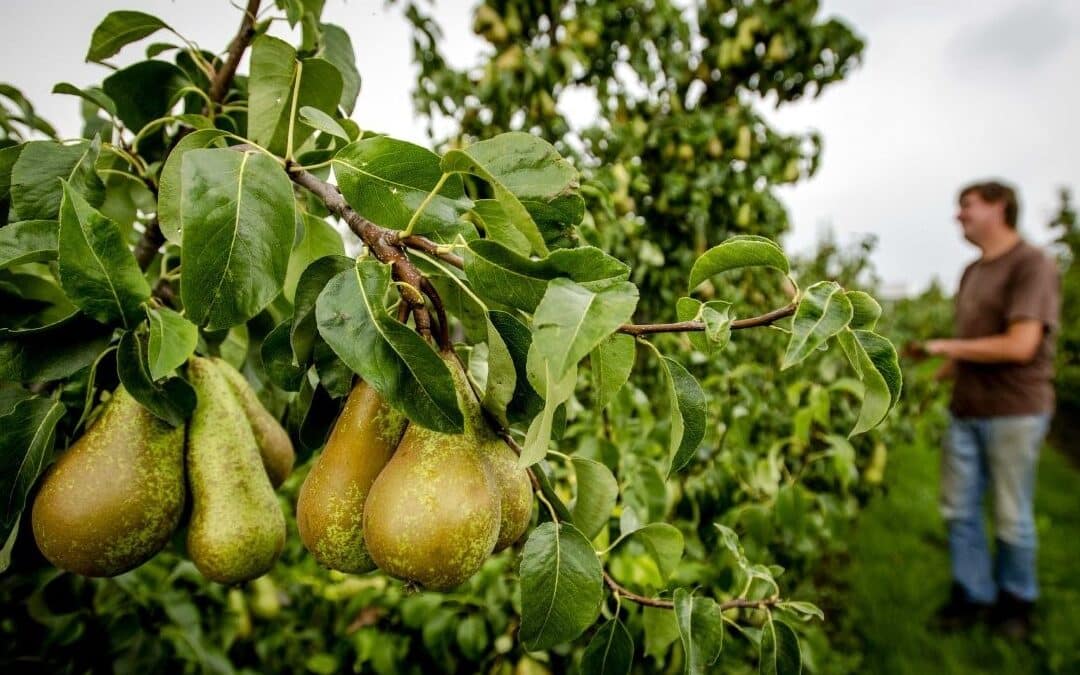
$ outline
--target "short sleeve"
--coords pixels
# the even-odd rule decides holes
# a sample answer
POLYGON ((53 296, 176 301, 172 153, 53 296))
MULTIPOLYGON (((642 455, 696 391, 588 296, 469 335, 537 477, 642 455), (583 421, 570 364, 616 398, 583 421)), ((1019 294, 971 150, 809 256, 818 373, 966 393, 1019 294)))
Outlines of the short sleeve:
POLYGON ((1060 282, 1058 270, 1054 262, 1045 255, 1040 254, 1021 261, 1016 267, 1009 288, 1005 311, 1006 323, 1024 319, 1036 319, 1053 332, 1058 326, 1060 307, 1060 282))

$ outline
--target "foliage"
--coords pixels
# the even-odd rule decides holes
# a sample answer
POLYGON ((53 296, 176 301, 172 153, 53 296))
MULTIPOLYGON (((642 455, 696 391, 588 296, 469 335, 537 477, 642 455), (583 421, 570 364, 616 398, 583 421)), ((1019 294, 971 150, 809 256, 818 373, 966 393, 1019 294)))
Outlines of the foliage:
MULTIPOLYGON (((782 229, 779 206, 765 186, 813 165, 817 153, 768 129, 739 96, 750 91, 791 100, 842 77, 862 46, 839 22, 816 23, 815 3, 704 5, 697 18, 709 46, 691 59, 683 11, 663 2, 648 19, 629 3, 577 7, 551 35, 574 34, 571 46, 542 52, 537 81, 500 78, 506 97, 496 119, 481 113, 443 154, 359 127, 350 118, 360 80, 345 31, 320 21, 321 2, 279 0, 276 12, 302 31, 299 47, 267 35, 271 19, 255 20, 256 0, 225 58, 199 50, 159 19, 135 11, 109 14, 92 36, 88 59, 101 62, 160 32, 181 43, 152 43, 143 60, 116 69, 96 88, 60 84, 55 91, 80 97, 87 118, 82 141, 31 140, 29 129, 52 136, 15 91, 18 116, 6 113, 0 161, 0 291, 5 297, 0 336, 3 429, 15 442, 3 445, 5 471, 4 605, 23 608, 2 625, 6 660, 45 669, 289 670, 403 672, 705 670, 717 663, 785 674, 814 663, 821 611, 781 589, 808 579, 823 556, 844 545, 841 535, 881 475, 885 449, 879 438, 860 433, 880 424, 899 398, 901 376, 894 349, 875 329, 882 309, 870 296, 791 263, 773 239, 782 229), (495 428, 519 449, 539 488, 535 522, 525 542, 491 559, 474 578, 449 594, 415 592, 382 576, 351 577, 319 569, 293 537, 273 572, 241 589, 207 583, 183 556, 181 537, 148 564, 114 579, 86 580, 43 567, 19 511, 51 448, 66 448, 95 415, 100 393, 122 383, 151 412, 174 425, 184 424, 196 401, 183 366, 192 354, 220 356, 245 372, 266 404, 284 420, 304 460, 319 449, 356 373, 415 424, 452 433, 463 428, 450 373, 436 350, 459 354, 495 428), (563 88, 565 49, 587 56, 606 114, 629 116, 609 140, 593 132, 589 159, 573 147, 552 111, 512 124, 509 101, 537 101, 535 92, 563 88), (712 144, 728 146, 697 166, 702 185, 686 192, 689 166, 672 167, 663 149, 677 142, 712 144), (618 83, 613 53, 660 93, 640 101, 618 83), (682 70, 666 78, 644 55, 661 47, 682 70), (633 49, 608 49, 608 29, 640 36, 633 49), (712 83, 685 112, 692 82, 712 83), (251 72, 232 77, 249 42, 251 72), (346 232, 363 250, 355 260, 344 255, 346 232), (641 211, 619 207, 620 198, 641 199, 641 211), (677 325, 643 322, 677 316, 677 325)), ((514 28, 542 43, 539 8, 514 28)), ((290 515, 303 469, 283 486, 281 504, 290 515)), ((413 5, 407 13, 423 30, 434 30, 413 5)), ((502 59, 512 46, 490 27, 502 59)), ((443 82, 450 101, 465 89, 443 82)))
POLYGON ((1063 249, 1062 262, 1064 270, 1062 276, 1062 322, 1059 335, 1056 369, 1057 376, 1056 389, 1060 405, 1069 414, 1080 409, 1080 317, 1065 308, 1076 307, 1080 299, 1080 266, 1077 262, 1080 251, 1080 224, 1071 202, 1071 194, 1063 189, 1060 194, 1060 203, 1058 212, 1050 223, 1050 228, 1061 228, 1057 242, 1063 249))

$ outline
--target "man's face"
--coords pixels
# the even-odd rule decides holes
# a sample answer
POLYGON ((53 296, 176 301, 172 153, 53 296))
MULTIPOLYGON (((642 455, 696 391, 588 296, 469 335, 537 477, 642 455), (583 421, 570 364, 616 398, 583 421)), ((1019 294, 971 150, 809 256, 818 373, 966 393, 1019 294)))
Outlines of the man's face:
POLYGON ((962 227, 964 237, 970 242, 977 245, 981 242, 985 241, 989 233, 1004 222, 1004 204, 985 201, 975 190, 966 194, 961 198, 959 209, 956 216, 962 227))

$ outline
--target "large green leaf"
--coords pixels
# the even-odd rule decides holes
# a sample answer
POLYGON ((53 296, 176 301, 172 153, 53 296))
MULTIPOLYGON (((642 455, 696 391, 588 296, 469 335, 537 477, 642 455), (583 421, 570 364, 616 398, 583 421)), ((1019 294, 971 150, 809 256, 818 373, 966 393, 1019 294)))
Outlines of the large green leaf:
POLYGON ((173 377, 160 382, 155 382, 150 373, 148 363, 148 347, 145 339, 133 331, 127 331, 122 335, 117 351, 117 373, 120 381, 132 396, 153 414, 174 427, 183 425, 193 412, 196 404, 196 395, 192 386, 181 377, 173 377))
POLYGON ((853 308, 853 316, 849 326, 853 329, 874 330, 882 311, 880 304, 870 295, 861 291, 846 291, 845 295, 851 303, 853 308))
POLYGON ((665 523, 651 523, 626 535, 624 542, 636 542, 643 546, 647 554, 656 564, 662 578, 666 580, 671 577, 682 557, 684 549, 684 539, 682 534, 675 526, 665 523))
MULTIPOLYGON (((555 377, 550 368, 550 362, 546 360, 537 360, 530 358, 527 365, 528 379, 538 386, 540 393, 543 397, 543 409, 532 420, 527 430, 518 463, 521 468, 531 466, 545 457, 552 434, 557 411, 573 394, 577 379, 577 366, 572 366, 561 379, 555 377)), ((530 355, 535 352, 530 347, 530 355)))
POLYGON ((53 86, 52 93, 76 96, 93 105, 103 110, 111 116, 116 117, 117 111, 115 102, 99 88, 95 87, 91 87, 84 89, 67 82, 62 82, 53 86))
POLYGON ((559 379, 632 316, 638 301, 638 288, 628 281, 614 281, 606 286, 591 289, 565 278, 557 278, 549 281, 548 288, 535 312, 532 326, 533 339, 529 357, 530 382, 539 390, 543 362, 548 364, 548 377, 559 379))
POLYGON ((166 307, 153 308, 147 307, 146 312, 149 324, 148 353, 148 369, 151 380, 156 381, 167 376, 186 362, 194 352, 198 341, 198 330, 196 326, 178 313, 166 307))
POLYGON ((64 415, 65 407, 57 401, 39 397, 33 397, 20 400, 10 411, 0 417, 0 428, 4 429, 0 437, 0 521, 0 541, 6 541, 23 509, 27 495, 44 468, 53 446, 55 426, 64 415))
POLYGON ((724 633, 722 612, 719 605, 710 598, 696 597, 681 587, 674 592, 674 608, 684 653, 685 664, 684 671, 685 675, 703 675, 718 659, 722 649, 724 633))
POLYGON ((305 212, 301 214, 300 225, 304 231, 300 241, 293 250, 290 256, 283 288, 285 298, 291 302, 295 300, 296 288, 302 273, 315 261, 327 256, 343 256, 345 252, 344 243, 340 234, 331 223, 305 212))
POLYGON ((859 416, 850 436, 865 432, 877 426, 885 417, 898 400, 902 390, 902 376, 895 347, 885 338, 871 331, 846 329, 838 335, 838 339, 849 361, 863 383, 863 398, 859 416))
POLYGON ((590 363, 593 380, 594 393, 597 409, 604 409, 628 380, 634 365, 637 344, 632 336, 616 333, 605 338, 590 354, 590 363))
POLYGON ((137 132, 147 124, 167 114, 175 103, 181 88, 193 85, 182 69, 168 62, 156 60, 138 62, 114 73, 103 81, 102 87, 106 95, 115 103, 117 115, 128 129, 137 132))
MULTIPOLYGON (((443 175, 438 156, 425 148, 408 142, 381 136, 361 140, 347 146, 334 155, 333 166, 342 194, 356 211, 376 224, 393 229, 404 230, 416 211, 434 189, 443 175)), ((472 206, 472 202, 465 196, 461 176, 451 175, 423 211, 414 231, 423 235, 454 228, 460 216, 472 206)))
POLYGON ((161 29, 172 29, 159 18, 142 12, 126 10, 120 10, 109 13, 94 30, 86 57, 86 62, 100 62, 118 53, 124 46, 142 39, 161 29))
POLYGON ((789 270, 788 260, 778 245, 766 238, 746 235, 731 238, 705 252, 695 262, 691 270, 689 285, 691 291, 707 279, 717 274, 741 268, 759 266, 771 267, 787 274, 789 270))
POLYGON ((673 611, 663 608, 644 606, 642 613, 642 620, 645 636, 644 655, 654 657, 662 663, 669 647, 674 641, 679 639, 679 628, 673 611))
POLYGON ((807 288, 801 296, 791 324, 791 335, 784 357, 781 369, 786 369, 802 361, 848 325, 853 316, 852 304, 839 285, 832 281, 821 281, 807 288))
POLYGON ((798 639, 793 629, 781 620, 771 619, 762 627, 759 670, 760 675, 800 675, 802 668, 802 659, 798 639))
POLYGON ((586 537, 570 524, 546 522, 537 527, 530 535, 523 549, 520 569, 522 616, 520 638, 529 651, 543 650, 577 637, 596 620, 599 614, 603 591, 602 568, 595 552, 586 537))
POLYGON ((355 52, 350 38, 347 32, 340 26, 324 23, 320 25, 322 39, 322 43, 316 55, 325 59, 337 69, 341 75, 343 84, 339 104, 347 115, 352 115, 361 86, 361 77, 355 62, 355 52))
POLYGON ((291 182, 273 159, 257 151, 241 152, 225 149, 193 149, 184 154, 182 165, 181 220, 183 277, 181 294, 188 319, 212 329, 226 328, 250 319, 272 301, 282 290, 295 231, 295 206, 291 182))
POLYGON ((80 314, 33 333, 0 338, 0 380, 19 382, 43 382, 65 378, 92 363, 106 347, 113 331, 112 327, 103 325, 80 314))
POLYGON ((692 460, 701 441, 704 437, 707 412, 707 404, 704 392, 697 380, 678 362, 668 357, 662 357, 661 361, 667 376, 671 421, 669 449, 671 460, 668 477, 686 467, 692 460))
POLYGON ((189 150, 205 148, 214 144, 227 133, 221 129, 201 129, 184 136, 171 150, 162 168, 159 180, 157 215, 161 231, 167 239, 173 243, 178 244, 182 242, 181 222, 182 178, 181 172, 183 155, 189 150))
POLYGON ((298 391, 307 369, 297 363, 290 342, 290 334, 292 330, 292 318, 283 321, 279 324, 265 336, 260 347, 260 355, 264 366, 271 381, 277 386, 287 391, 298 391))
POLYGON ((555 203, 577 190, 579 183, 579 173, 572 165, 559 155, 551 145, 539 137, 523 132, 509 132, 475 144, 463 149, 450 151, 442 158, 442 171, 467 173, 478 176, 491 185, 496 199, 502 205, 514 226, 527 238, 535 251, 542 255, 548 254, 548 247, 540 228, 524 202, 555 203))
POLYGON ((319 296, 316 307, 316 316, 320 334, 343 361, 377 391, 389 404, 402 411, 414 422, 431 429, 449 433, 460 433, 463 428, 463 418, 458 406, 452 377, 446 364, 420 335, 391 316, 385 306, 391 278, 390 266, 371 259, 362 259, 351 269, 343 271, 332 279, 319 296))
POLYGON ((596 461, 579 457, 572 457, 572 464, 575 472, 576 488, 576 497, 572 509, 574 525, 590 540, 596 537, 610 519, 618 497, 618 483, 606 465, 596 461))
POLYGON ((35 141, 26 143, 14 164, 11 173, 11 220, 58 220, 63 189, 60 179, 64 179, 94 207, 101 206, 105 197, 105 188, 94 169, 100 149, 100 141, 96 138, 91 141, 82 141, 67 145, 51 141, 35 141))
POLYGON ((91 207, 81 195, 64 182, 64 195, 61 207, 58 243, 58 256, 59 280, 67 297, 89 316, 105 324, 119 320, 128 328, 140 322, 143 311, 141 306, 150 296, 150 288, 116 224, 91 207))
POLYGON ((475 201, 472 210, 473 218, 483 230, 486 238, 500 244, 522 256, 528 257, 532 249, 531 245, 527 237, 514 227, 507 212, 496 199, 480 199, 475 201))
POLYGON ((494 241, 476 240, 470 243, 465 259, 466 274, 474 289, 482 298, 528 312, 533 312, 542 299, 551 280, 560 277, 567 277, 588 289, 606 288, 611 282, 629 279, 630 268, 617 259, 594 247, 556 250, 544 258, 535 260, 520 254, 494 241))
POLYGON ((253 40, 249 84, 248 136, 256 143, 279 155, 284 155, 287 149, 290 126, 293 132, 292 147, 297 150, 314 131, 312 127, 295 121, 290 125, 293 116, 302 106, 309 106, 333 116, 341 96, 342 76, 330 62, 320 58, 309 58, 298 61, 295 49, 284 41, 267 35, 263 35, 253 40), (295 85, 299 76, 299 87, 295 85))
POLYGON ((634 644, 631 635, 623 623, 616 618, 610 620, 601 626, 587 645, 582 656, 582 673, 601 675, 625 675, 630 672, 633 661, 634 644))
POLYGON ((515 385, 513 395, 507 406, 507 419, 511 422, 521 422, 533 419, 543 407, 544 401, 528 381, 527 370, 527 358, 532 338, 529 328, 511 314, 496 310, 490 310, 487 315, 489 322, 498 332, 512 360, 515 370, 515 385))
POLYGON ((8 221, 11 198, 11 183, 13 167, 26 144, 20 144, 6 147, 0 147, 0 226, 5 225, 8 221))
POLYGON ((54 260, 57 256, 58 222, 54 220, 29 220, 8 224, 0 229, 0 270, 17 264, 54 260))

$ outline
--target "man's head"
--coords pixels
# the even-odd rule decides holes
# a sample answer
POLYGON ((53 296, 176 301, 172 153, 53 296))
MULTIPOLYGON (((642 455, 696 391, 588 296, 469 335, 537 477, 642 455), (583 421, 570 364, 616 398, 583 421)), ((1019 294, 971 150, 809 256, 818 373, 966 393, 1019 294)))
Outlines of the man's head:
POLYGON ((996 181, 971 183, 959 192, 959 210, 956 217, 962 226, 965 238, 972 243, 978 245, 986 243, 990 240, 1016 228, 1019 207, 1015 190, 1006 184, 996 181))

